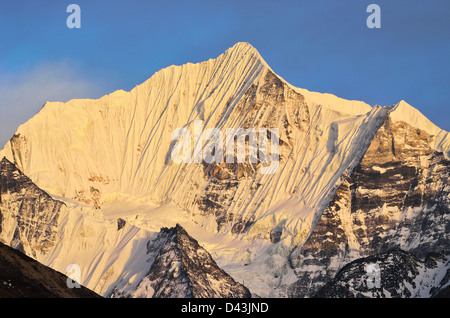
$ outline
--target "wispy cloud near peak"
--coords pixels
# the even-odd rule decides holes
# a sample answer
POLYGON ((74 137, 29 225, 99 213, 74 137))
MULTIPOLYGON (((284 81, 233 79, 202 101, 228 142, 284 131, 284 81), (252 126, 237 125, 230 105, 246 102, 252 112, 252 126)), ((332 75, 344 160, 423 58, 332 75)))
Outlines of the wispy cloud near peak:
POLYGON ((78 98, 97 98, 105 94, 105 88, 78 70, 75 64, 68 61, 59 61, 55 62, 46 62, 36 66, 28 71, 20 73, 10 74, 6 72, 0 72, 0 149, 14 133, 17 127, 35 115, 44 104, 48 101, 58 101, 65 102, 71 99, 78 98))

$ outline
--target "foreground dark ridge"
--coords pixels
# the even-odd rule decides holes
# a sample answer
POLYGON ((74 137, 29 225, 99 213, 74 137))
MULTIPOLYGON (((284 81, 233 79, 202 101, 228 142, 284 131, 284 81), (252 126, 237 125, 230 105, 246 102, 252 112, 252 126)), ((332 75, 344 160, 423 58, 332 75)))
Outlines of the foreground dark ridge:
POLYGON ((68 277, 63 274, 43 265, 19 251, 15 249, 0 243, 0 298, 98 298, 102 297, 83 286, 79 288, 68 288, 67 283, 68 277))

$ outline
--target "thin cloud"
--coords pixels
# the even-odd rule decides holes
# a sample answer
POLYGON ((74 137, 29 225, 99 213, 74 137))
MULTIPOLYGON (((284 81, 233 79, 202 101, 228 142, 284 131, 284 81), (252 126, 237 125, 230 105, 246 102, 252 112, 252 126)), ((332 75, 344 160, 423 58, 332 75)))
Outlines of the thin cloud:
POLYGON ((79 72, 69 61, 61 61, 59 62, 50 62, 39 65, 29 71, 19 74, 10 74, 3 72, 0 73, 0 149, 3 147, 19 126, 35 115, 44 104, 48 101, 60 101, 65 102, 71 99, 78 98, 97 98, 104 94, 104 89, 100 85, 79 72))

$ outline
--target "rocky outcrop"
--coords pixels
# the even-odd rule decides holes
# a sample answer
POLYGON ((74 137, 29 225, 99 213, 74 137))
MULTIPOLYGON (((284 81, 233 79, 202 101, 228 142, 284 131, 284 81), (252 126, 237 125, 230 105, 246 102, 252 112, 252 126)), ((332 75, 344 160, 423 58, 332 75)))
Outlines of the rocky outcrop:
POLYGON ((412 254, 401 250, 395 250, 363 258, 354 261, 346 265, 339 271, 335 277, 331 280, 316 293, 313 297, 320 298, 399 298, 422 297, 441 297, 445 292, 445 288, 450 282, 450 270, 449 266, 450 258, 447 256, 434 253, 430 253, 425 260, 420 260, 412 254), (447 272, 447 275, 442 275, 442 272, 447 272))
POLYGON ((298 278, 297 282, 290 286, 290 295, 298 297, 312 296, 346 264, 358 258, 386 252, 393 249, 404 249, 418 258, 424 258, 431 252, 449 253, 450 239, 447 234, 450 229, 450 161, 446 159, 442 153, 435 151, 429 146, 433 136, 404 122, 393 122, 388 118, 375 136, 360 163, 340 186, 309 237, 303 246, 294 249, 290 256, 290 263, 298 278))
MULTIPOLYGON (((251 163, 248 158, 250 146, 249 139, 252 138, 247 130, 255 128, 255 135, 260 127, 267 129, 268 144, 272 140, 270 128, 277 128, 279 132, 279 159, 283 164, 287 159, 294 145, 295 134, 299 132, 305 133, 309 129, 310 119, 309 109, 304 100, 303 96, 295 91, 271 71, 269 69, 261 82, 251 85, 231 112, 229 122, 239 122, 239 127, 245 135, 244 143, 246 159, 244 163, 239 163, 235 148, 233 162, 224 159, 222 163, 203 164, 204 177, 209 180, 204 190, 196 198, 195 202, 202 214, 207 215, 213 212, 217 219, 218 231, 225 225, 232 224, 231 233, 239 233, 247 231, 258 215, 235 215, 229 210, 239 210, 250 203, 252 196, 260 186, 262 159, 257 152, 255 163, 251 163), (239 197, 242 192, 251 194, 245 199, 239 197)), ((235 137, 235 142, 239 139, 235 137)))
POLYGON ((58 216, 63 203, 54 199, 44 191, 39 188, 12 163, 5 158, 0 163, 0 241, 13 247, 23 251, 28 255, 35 257, 37 253, 45 254, 51 247, 55 245, 55 239, 57 228, 58 216))
POLYGON ((251 297, 249 290, 244 286, 236 281, 218 266, 209 253, 178 224, 172 228, 163 228, 156 238, 147 243, 147 255, 153 255, 154 260, 149 271, 137 286, 132 291, 125 293, 115 289, 111 297, 162 298, 247 298, 251 297))

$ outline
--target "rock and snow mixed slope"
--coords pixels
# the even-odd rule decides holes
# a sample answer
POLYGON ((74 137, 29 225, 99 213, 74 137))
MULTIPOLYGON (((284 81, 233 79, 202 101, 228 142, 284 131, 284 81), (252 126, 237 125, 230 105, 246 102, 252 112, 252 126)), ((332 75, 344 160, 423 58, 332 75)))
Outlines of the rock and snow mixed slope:
POLYGON ((63 207, 63 202, 54 199, 35 185, 31 180, 20 171, 9 161, 4 157, 0 162, 0 240, 6 243, 10 246, 20 250, 29 255, 35 257, 39 254, 46 254, 56 243, 56 235, 60 212, 63 207))
MULTIPOLYGON (((329 94, 321 94, 294 87, 275 74, 253 47, 246 43, 238 43, 217 58, 201 63, 167 67, 129 92, 118 91, 97 100, 73 100, 66 103, 48 102, 36 116, 21 126, 0 153, 26 174, 34 183, 63 203, 51 247, 42 251, 34 249, 26 252, 45 264, 61 270, 70 263, 80 263, 85 285, 104 295, 110 295, 119 281, 134 287, 148 274, 146 246, 149 239, 156 236, 160 228, 180 224, 209 251, 220 266, 255 293, 264 296, 293 296, 311 296, 346 263, 375 252, 374 246, 381 240, 390 247, 399 247, 423 257, 431 248, 447 246, 449 186, 439 176, 448 174, 450 135, 427 120, 423 115, 403 101, 394 106, 372 107, 360 101, 348 101, 329 94), (192 133, 195 119, 203 121, 203 129, 216 127, 224 132, 228 128, 279 128, 280 162, 276 174, 261 174, 262 163, 174 163, 169 155, 173 145, 171 134, 175 128, 188 128, 192 133), (394 194, 386 190, 394 185, 394 194)), ((15 231, 4 224, 5 231, 15 231)), ((204 148, 211 142, 205 139, 204 148)))
POLYGON ((401 298, 418 297, 422 298, 439 297, 443 285, 448 282, 448 277, 450 273, 449 266, 450 259, 446 256, 431 252, 425 260, 417 259, 413 254, 400 250, 397 250, 389 252, 358 259, 346 265, 339 271, 337 275, 318 291, 314 296, 318 298, 401 298))
POLYGON ((178 224, 172 228, 163 228, 156 238, 147 243, 147 254, 152 255, 153 262, 149 271, 137 286, 126 285, 121 288, 115 287, 112 297, 142 297, 147 298, 151 297, 164 298, 247 298, 251 296, 250 291, 244 286, 238 283, 229 275, 219 268, 208 252, 203 248, 187 233, 183 227, 178 224))
POLYGON ((12 267, 18 269, 4 271, 3 281, 8 283, 7 290, 0 290, 0 295, 11 297, 39 297, 39 293, 44 297, 81 297, 90 295, 84 290, 78 293, 70 290, 65 282, 61 283, 61 275, 35 261, 31 262, 25 254, 30 255, 41 262, 63 271, 73 264, 79 265, 81 270, 80 277, 84 284, 107 296, 122 294, 129 288, 135 289, 126 293, 126 297, 251 297, 248 289, 236 282, 224 271, 218 267, 208 252, 204 249, 179 225, 171 229, 163 228, 159 234, 143 231, 129 224, 125 219, 105 220, 88 212, 83 212, 83 207, 53 199, 36 185, 10 162, 5 157, 0 163, 0 240, 21 251, 10 253, 6 247, 0 246, 0 257, 5 268, 12 267), (60 285, 54 285, 54 280, 50 280, 48 286, 39 286, 53 274, 60 285), (153 277, 156 282, 147 286, 149 277, 153 277), (154 294, 147 290, 148 286, 153 286, 154 294), (36 273, 27 268, 36 268, 40 269, 36 273), (14 290, 13 285, 21 286, 14 290), (132 278, 126 275, 131 272, 132 278))
POLYGON ((450 241, 448 234, 450 227, 450 163, 439 147, 433 148, 435 138, 427 131, 413 126, 406 122, 397 120, 395 114, 403 102, 396 106, 379 129, 362 159, 349 176, 339 187, 305 244, 296 247, 290 255, 290 261, 299 279, 291 286, 291 296, 310 296, 331 279, 342 266, 358 258, 399 249, 409 251, 419 258, 424 260, 430 252, 449 253, 450 241))

